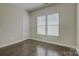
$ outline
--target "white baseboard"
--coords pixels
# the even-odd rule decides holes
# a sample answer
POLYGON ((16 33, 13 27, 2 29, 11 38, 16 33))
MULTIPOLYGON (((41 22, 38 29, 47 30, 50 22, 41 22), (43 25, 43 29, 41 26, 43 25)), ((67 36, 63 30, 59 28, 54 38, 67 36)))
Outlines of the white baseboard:
MULTIPOLYGON (((24 41, 25 40, 19 40, 17 41, 6 44, 2 45, 0 45, 0 48, 5 47, 11 45, 24 41)), ((27 40, 29 39, 24 39, 27 40)))
POLYGON ((54 44, 67 47, 74 48, 76 48, 76 46, 68 45, 60 43, 53 42, 49 41, 43 40, 36 38, 32 38, 30 39, 35 40, 48 43, 53 44, 54 44))

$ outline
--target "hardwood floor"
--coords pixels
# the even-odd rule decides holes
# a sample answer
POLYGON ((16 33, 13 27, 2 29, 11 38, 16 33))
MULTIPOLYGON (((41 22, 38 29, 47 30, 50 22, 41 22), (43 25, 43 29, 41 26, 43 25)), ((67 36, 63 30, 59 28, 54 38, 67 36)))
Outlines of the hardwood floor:
POLYGON ((78 55, 76 54, 78 53, 74 54, 75 49, 61 46, 56 45, 52 44, 50 44, 46 43, 33 40, 30 39, 25 41, 12 45, 2 48, 0 48, 0 56, 69 56, 78 55))

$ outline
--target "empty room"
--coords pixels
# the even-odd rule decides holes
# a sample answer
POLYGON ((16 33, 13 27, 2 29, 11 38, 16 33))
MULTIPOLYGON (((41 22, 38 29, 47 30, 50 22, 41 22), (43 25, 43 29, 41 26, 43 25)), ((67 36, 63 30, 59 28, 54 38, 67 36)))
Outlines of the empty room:
POLYGON ((79 54, 79 16, 78 18, 79 14, 79 4, 77 3, 0 3, 0 56, 78 56, 79 54))

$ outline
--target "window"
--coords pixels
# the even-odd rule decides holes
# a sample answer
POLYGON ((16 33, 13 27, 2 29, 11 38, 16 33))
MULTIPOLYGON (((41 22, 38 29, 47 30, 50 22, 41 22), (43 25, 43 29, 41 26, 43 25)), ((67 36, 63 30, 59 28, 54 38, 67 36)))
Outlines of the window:
POLYGON ((45 23, 46 19, 45 21, 45 16, 38 16, 37 19, 37 34, 43 34, 41 35, 45 34, 44 35, 46 34, 45 29, 45 23))
POLYGON ((52 14, 47 16, 47 35, 58 36, 59 34, 59 17, 58 13, 56 14, 52 14))
POLYGON ((37 19, 37 34, 46 35, 55 36, 59 36, 59 14, 58 13, 54 13, 56 14, 52 14, 43 16, 38 16, 37 19))

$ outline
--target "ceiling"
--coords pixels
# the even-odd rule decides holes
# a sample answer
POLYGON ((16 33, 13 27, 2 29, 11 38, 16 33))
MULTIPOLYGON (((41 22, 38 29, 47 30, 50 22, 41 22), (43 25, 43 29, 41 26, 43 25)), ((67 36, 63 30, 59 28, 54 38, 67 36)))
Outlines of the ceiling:
POLYGON ((44 3, 14 3, 10 4, 13 5, 27 10, 27 11, 31 11, 40 7, 44 5, 44 3))
MULTIPOLYGON (((26 9, 27 11, 33 11, 33 10, 39 9, 46 6, 51 5, 52 3, 11 3, 11 5, 17 6, 16 7, 20 7, 20 8, 26 9)), ((54 4, 54 3, 53 4, 54 4)))

